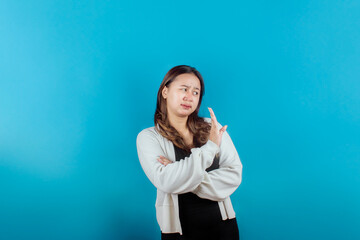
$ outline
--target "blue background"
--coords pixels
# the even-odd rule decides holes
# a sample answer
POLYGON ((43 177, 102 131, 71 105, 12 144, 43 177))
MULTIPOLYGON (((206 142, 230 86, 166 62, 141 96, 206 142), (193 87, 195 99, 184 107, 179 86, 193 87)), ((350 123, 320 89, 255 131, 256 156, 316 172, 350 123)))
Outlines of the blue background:
POLYGON ((243 240, 360 239, 360 1, 223 1, 219 2, 199 1, 63 1, 20 1, 0 0, 0 240, 33 239, 159 239, 160 233, 155 216, 156 189, 145 176, 138 161, 135 142, 137 134, 144 128, 152 126, 158 88, 166 72, 175 65, 184 64, 195 66, 205 78, 205 94, 200 112, 201 116, 210 117, 206 107, 212 107, 220 123, 226 125, 243 163, 243 182, 232 196, 241 236, 243 240))

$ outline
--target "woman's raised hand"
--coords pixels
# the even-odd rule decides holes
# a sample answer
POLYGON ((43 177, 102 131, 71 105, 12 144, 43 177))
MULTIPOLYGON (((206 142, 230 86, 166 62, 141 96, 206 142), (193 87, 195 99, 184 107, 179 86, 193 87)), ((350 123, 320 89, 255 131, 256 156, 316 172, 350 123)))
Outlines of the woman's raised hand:
MULTIPOLYGON (((210 112, 211 118, 211 127, 209 136, 209 140, 210 140, 215 143, 220 147, 222 136, 225 131, 226 131, 227 127, 227 125, 223 126, 219 131, 218 126, 218 124, 214 113, 212 109, 210 108, 208 108, 210 112)), ((158 161, 165 166, 173 162, 163 156, 161 156, 157 158, 157 162, 158 161)))
POLYGON ((222 136, 225 131, 226 131, 227 127, 227 125, 223 126, 219 131, 218 127, 218 123, 216 119, 215 115, 212 109, 210 108, 208 108, 210 113, 211 119, 211 128, 210 132, 209 139, 210 140, 217 144, 220 147, 222 136))

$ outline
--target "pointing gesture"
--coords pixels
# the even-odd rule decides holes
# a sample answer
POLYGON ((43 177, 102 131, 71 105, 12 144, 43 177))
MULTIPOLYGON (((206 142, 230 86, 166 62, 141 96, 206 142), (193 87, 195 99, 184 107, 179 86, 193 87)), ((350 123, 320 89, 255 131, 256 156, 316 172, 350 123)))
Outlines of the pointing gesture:
MULTIPOLYGON (((227 127, 227 125, 223 126, 219 131, 218 129, 217 120, 213 111, 211 108, 208 108, 210 112, 211 118, 211 127, 209 136, 209 140, 210 140, 215 143, 220 147, 222 136, 225 131, 226 131, 227 127)), ((163 156, 161 156, 157 158, 157 162, 158 161, 165 166, 173 162, 163 156)))
POLYGON ((213 141, 215 143, 219 146, 220 146, 222 137, 222 134, 226 131, 227 127, 227 125, 223 126, 219 131, 218 127, 218 123, 216 119, 215 115, 212 109, 210 108, 208 108, 210 113, 211 119, 211 127, 209 136, 209 140, 213 141))

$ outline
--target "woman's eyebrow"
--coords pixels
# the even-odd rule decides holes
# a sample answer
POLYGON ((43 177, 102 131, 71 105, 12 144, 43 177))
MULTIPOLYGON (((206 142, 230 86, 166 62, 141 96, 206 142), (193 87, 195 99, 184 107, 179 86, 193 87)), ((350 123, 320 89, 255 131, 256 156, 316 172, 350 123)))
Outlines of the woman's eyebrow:
MULTIPOLYGON (((186 85, 180 85, 182 86, 186 86, 184 87, 190 88, 190 86, 186 85)), ((195 89, 200 90, 199 88, 195 87, 195 89)))

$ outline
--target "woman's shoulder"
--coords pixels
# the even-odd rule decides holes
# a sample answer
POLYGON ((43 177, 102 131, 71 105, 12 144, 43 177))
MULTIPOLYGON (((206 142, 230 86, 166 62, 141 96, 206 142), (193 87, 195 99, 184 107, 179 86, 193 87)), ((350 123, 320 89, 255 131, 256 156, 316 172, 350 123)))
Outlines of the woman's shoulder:
POLYGON ((148 127, 141 130, 138 134, 138 136, 141 135, 145 134, 149 134, 154 133, 152 134, 156 133, 155 127, 153 125, 152 127, 148 127))
POLYGON ((150 127, 143 129, 138 133, 137 138, 138 139, 142 137, 146 137, 157 138, 161 137, 161 134, 159 134, 155 127, 156 126, 151 126, 153 127, 150 127))
POLYGON ((136 138, 136 143, 138 147, 144 147, 150 149, 148 148, 158 147, 159 145, 164 147, 164 145, 169 145, 171 142, 161 135, 154 126, 143 129, 139 132, 136 138))

